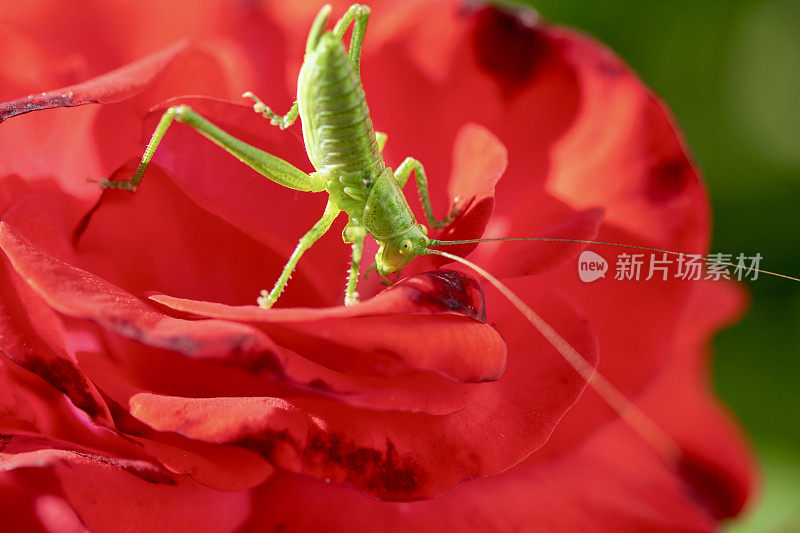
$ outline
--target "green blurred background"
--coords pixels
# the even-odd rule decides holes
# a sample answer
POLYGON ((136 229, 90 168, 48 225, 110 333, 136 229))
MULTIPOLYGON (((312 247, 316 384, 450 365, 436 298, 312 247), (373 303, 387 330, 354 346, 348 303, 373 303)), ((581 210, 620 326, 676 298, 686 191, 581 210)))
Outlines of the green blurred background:
MULTIPOLYGON (((547 20, 571 26, 594 35, 615 50, 672 109, 709 184, 714 214, 713 251, 750 255, 761 252, 763 268, 796 275, 800 273, 800 44, 800 1, 644 0, 522 0, 536 9, 547 20)), ((748 284, 752 293, 751 309, 742 322, 717 336, 714 382, 717 392, 744 424, 758 452, 762 464, 763 484, 747 515, 728 528, 734 532, 800 532, 800 285, 784 280, 762 278, 748 284)))

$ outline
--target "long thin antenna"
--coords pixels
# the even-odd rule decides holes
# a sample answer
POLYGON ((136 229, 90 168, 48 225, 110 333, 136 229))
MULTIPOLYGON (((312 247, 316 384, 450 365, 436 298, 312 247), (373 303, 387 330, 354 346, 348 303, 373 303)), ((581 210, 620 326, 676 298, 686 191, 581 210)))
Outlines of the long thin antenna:
POLYGON ((673 439, 618 389, 603 376, 573 347, 560 334, 504 284, 490 273, 477 265, 459 256, 438 250, 427 249, 420 255, 438 255, 466 265, 482 276, 504 295, 562 356, 620 417, 650 445, 669 466, 676 468, 682 455, 680 448, 673 439))
MULTIPOLYGON (((663 253, 676 256, 684 256, 688 255, 695 256, 700 254, 692 254, 664 249, 637 245, 591 240, 563 238, 533 237, 509 237, 507 238, 489 238, 445 241, 439 240, 430 240, 430 246, 437 246, 465 244, 488 242, 522 241, 571 243, 586 244, 591 244, 615 247, 635 249, 663 253)), ((748 268, 747 270, 786 279, 800 283, 800 278, 757 268, 748 268)), ((699 258, 705 262, 728 267, 739 268, 743 266, 735 264, 716 260, 700 255, 699 258)))

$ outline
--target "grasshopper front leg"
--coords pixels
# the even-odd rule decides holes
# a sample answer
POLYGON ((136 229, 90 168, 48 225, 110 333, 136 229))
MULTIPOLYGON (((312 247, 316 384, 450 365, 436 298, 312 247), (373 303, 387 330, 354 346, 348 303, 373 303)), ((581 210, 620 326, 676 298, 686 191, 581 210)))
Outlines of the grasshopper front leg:
POLYGON ((308 249, 321 237, 327 232, 340 211, 330 200, 326 205, 325 210, 321 218, 299 241, 297 246, 283 270, 278 280, 273 288, 268 294, 266 290, 262 290, 260 297, 256 300, 261 308, 270 308, 277 300, 283 291, 291 275, 303 253, 308 249))

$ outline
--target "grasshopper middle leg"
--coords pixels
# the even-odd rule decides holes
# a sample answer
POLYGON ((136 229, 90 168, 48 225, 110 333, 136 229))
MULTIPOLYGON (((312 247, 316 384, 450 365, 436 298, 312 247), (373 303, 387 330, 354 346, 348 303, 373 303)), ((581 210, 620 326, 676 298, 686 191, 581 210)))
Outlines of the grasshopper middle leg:
POLYGON ((440 221, 436 219, 433 213, 431 202, 428 190, 428 184, 426 174, 422 165, 419 161, 408 156, 397 169, 395 172, 395 177, 401 189, 404 187, 411 173, 414 172, 420 199, 422 204, 428 221, 433 228, 443 228, 453 220, 459 211, 454 207, 444 220, 440 221))

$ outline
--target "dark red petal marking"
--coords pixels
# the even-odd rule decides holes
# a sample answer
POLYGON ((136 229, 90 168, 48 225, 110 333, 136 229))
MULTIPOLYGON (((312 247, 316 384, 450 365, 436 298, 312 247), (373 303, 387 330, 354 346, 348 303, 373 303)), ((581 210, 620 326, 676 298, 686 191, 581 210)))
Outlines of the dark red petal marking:
POLYGON ((184 41, 176 44, 160 52, 97 77, 78 84, 35 95, 29 96, 0 104, 0 122, 8 118, 34 111, 62 107, 70 107, 98 103, 112 103, 127 99, 143 90, 175 60, 183 52, 188 48, 188 43, 184 41))
POLYGON ((552 54, 549 45, 549 41, 538 26, 538 16, 532 9, 520 9, 516 14, 494 7, 486 7, 474 14, 474 24, 472 38, 473 51, 477 65, 496 80, 504 96, 511 97, 523 90, 536 73, 541 61, 552 54), (524 20, 526 15, 530 20, 524 20))

